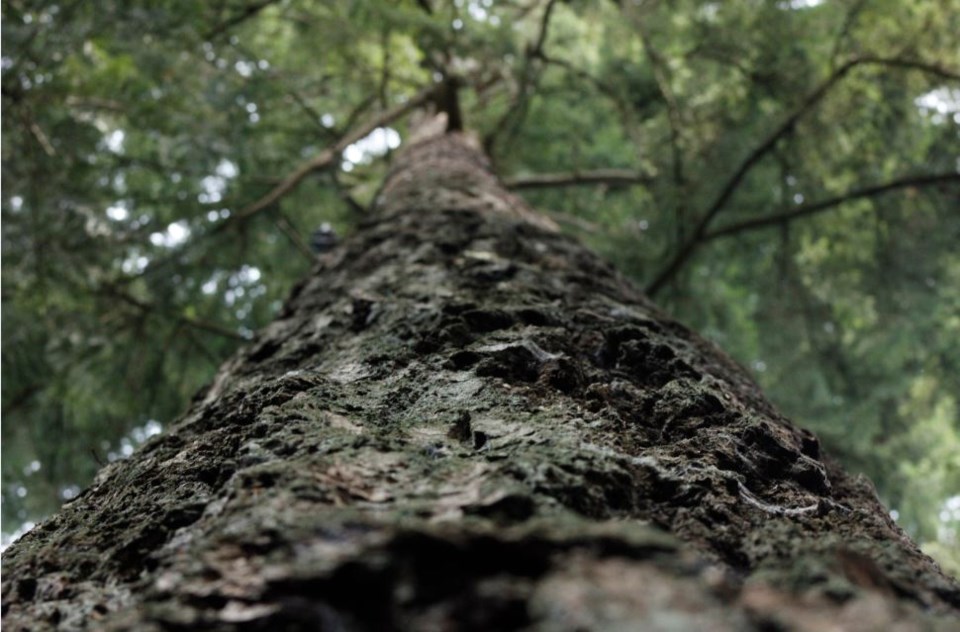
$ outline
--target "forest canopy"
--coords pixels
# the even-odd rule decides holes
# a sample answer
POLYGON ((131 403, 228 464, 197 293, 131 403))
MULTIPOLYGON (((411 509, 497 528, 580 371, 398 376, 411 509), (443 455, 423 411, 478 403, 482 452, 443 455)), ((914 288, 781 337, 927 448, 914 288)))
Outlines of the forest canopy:
POLYGON ((489 0, 340 2, 275 0, 42 2, 3 0, 2 82, 3 539, 77 495, 103 463, 122 458, 174 419, 221 362, 273 318, 292 285, 309 271, 315 257, 310 244, 347 234, 364 219, 387 168, 408 139, 414 110, 456 85, 464 126, 478 134, 504 182, 643 285, 658 303, 749 367, 772 400, 790 417, 819 434, 828 453, 869 478, 897 521, 947 567, 959 573, 960 489, 960 113, 960 6, 956 1, 830 0, 626 1, 489 0))

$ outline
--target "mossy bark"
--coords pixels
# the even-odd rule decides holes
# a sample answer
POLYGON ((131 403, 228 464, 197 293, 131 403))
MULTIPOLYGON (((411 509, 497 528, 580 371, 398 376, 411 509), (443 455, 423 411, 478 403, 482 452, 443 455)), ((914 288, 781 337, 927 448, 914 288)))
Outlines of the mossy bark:
POLYGON ((821 453, 815 436, 790 424, 767 402, 749 376, 723 353, 658 310, 630 282, 501 188, 482 155, 455 133, 412 146, 381 189, 376 214, 296 288, 277 320, 226 365, 180 420, 129 458, 106 467, 89 489, 6 551, 3 562, 4 629, 215 630, 510 630, 956 629, 960 591, 891 521, 866 480, 849 476, 821 453))

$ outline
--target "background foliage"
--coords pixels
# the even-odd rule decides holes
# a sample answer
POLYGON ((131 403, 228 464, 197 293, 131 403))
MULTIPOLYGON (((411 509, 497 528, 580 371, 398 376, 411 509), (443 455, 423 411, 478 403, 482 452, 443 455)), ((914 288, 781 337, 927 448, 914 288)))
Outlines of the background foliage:
POLYGON ((376 131, 358 141, 347 134, 449 75, 459 78, 466 124, 481 135, 501 173, 515 187, 649 288, 659 302, 751 368, 777 405, 820 434, 830 453, 871 478, 903 526, 957 572, 960 519, 960 175, 960 8, 956 1, 833 0, 615 1, 498 0, 329 2, 278 0, 2 1, 3 529, 6 535, 49 513, 89 482, 101 462, 122 457, 176 416, 224 358, 272 317, 293 282, 310 270, 309 233, 324 221, 346 234, 363 217, 396 147, 407 137, 405 117, 385 117, 376 131), (337 151, 273 204, 250 206, 327 147, 337 151), (540 174, 554 174, 553 187, 534 187, 540 174))

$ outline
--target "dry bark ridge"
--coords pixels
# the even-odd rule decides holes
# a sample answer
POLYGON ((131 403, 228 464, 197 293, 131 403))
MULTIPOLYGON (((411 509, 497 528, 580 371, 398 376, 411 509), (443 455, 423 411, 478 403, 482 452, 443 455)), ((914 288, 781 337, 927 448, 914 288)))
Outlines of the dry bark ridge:
POLYGON ((86 492, 8 549, 3 560, 4 629, 189 630, 712 630, 957 629, 960 589, 889 520, 867 481, 851 477, 821 454, 816 437, 792 425, 767 402, 751 379, 723 353, 665 315, 608 265, 554 228, 500 186, 483 156, 455 133, 414 145, 384 183, 374 216, 331 254, 294 291, 277 320, 228 363, 182 418, 128 459, 109 465, 86 492))

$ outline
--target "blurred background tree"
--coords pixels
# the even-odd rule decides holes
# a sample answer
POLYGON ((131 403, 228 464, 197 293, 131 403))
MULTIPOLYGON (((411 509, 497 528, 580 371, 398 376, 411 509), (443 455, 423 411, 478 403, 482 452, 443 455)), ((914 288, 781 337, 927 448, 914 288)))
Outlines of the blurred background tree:
POLYGON ((2 401, 3 532, 5 540, 79 492, 103 462, 123 457, 174 418, 225 357, 271 320, 291 286, 311 268, 310 233, 325 221, 342 235, 362 220, 396 148, 407 138, 406 109, 446 76, 458 80, 466 125, 479 133, 505 181, 648 288, 658 302, 747 365, 785 413, 820 434, 830 454, 870 477, 898 522, 954 573, 960 572, 960 248, 960 8, 956 1, 833 0, 617 1, 497 0, 328 2, 319 0, 102 0, 98 2, 3 0, 2 401))

